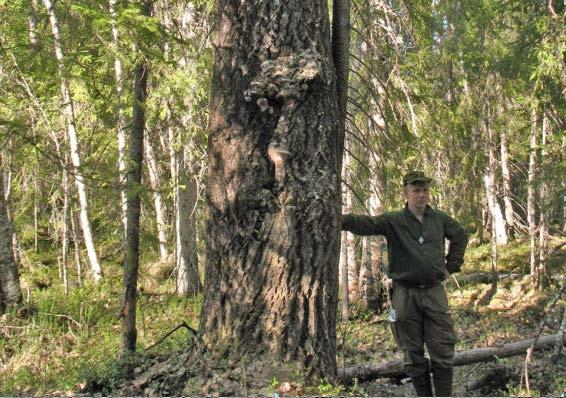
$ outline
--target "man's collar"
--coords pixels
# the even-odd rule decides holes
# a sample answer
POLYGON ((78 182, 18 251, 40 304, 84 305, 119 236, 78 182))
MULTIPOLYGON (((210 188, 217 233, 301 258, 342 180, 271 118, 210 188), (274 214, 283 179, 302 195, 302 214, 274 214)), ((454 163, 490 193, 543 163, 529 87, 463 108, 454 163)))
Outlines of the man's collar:
MULTIPOLYGON (((424 215, 430 215, 433 210, 431 206, 427 204, 425 208, 424 215)), ((407 214, 411 214, 409 215, 414 216, 412 212, 409 210, 408 206, 408 202, 405 202, 404 211, 407 214)))

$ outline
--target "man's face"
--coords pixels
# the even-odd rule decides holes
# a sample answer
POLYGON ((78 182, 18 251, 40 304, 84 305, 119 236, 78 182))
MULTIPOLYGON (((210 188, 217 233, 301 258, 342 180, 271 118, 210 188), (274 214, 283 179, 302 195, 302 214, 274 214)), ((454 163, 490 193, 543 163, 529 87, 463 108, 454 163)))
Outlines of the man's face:
POLYGON ((420 183, 416 182, 418 183, 413 184, 409 184, 404 187, 404 195, 410 209, 424 209, 429 202, 429 184, 424 182, 420 183))

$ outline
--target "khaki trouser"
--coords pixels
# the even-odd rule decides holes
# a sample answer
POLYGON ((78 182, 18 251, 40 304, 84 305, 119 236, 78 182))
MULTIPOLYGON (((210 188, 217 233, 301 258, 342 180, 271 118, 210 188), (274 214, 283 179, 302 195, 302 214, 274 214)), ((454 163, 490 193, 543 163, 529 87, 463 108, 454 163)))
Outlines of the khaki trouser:
POLYGON ((425 343, 433 367, 444 368, 453 367, 454 353, 454 347, 457 340, 449 310, 448 301, 444 287, 441 283, 429 288, 410 288, 394 282, 392 296, 392 306, 396 312, 396 320, 393 324, 393 328, 397 341, 404 355, 405 370, 410 377, 417 377, 429 371, 428 359, 424 356, 424 347, 425 343))

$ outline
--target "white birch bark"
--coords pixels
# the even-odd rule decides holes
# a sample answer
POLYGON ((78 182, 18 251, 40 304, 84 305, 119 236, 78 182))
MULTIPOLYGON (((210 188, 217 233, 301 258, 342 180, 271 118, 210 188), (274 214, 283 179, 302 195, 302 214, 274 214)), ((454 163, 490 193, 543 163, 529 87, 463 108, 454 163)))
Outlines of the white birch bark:
POLYGON ((98 283, 102 277, 102 271, 94 245, 88 213, 88 204, 86 188, 81 169, 81 163, 78 145, 78 139, 75 124, 75 119, 71 92, 64 69, 64 57, 60 37, 58 20, 53 8, 52 0, 43 0, 49 16, 53 39, 55 55, 57 62, 60 80, 63 108, 67 126, 66 125, 67 136, 70 146, 71 161, 73 166, 73 171, 79 199, 80 213, 80 220, 81 226, 94 281, 98 283))
POLYGON ((484 183, 489 213, 494 227, 491 232, 495 234, 494 238, 499 245, 504 245, 508 243, 505 227, 505 220, 500 207, 497 201, 495 185, 495 178, 494 174, 488 170, 484 177, 484 183))
POLYGON ((530 271, 531 283, 534 288, 537 284, 537 238, 536 234, 537 230, 536 219, 536 189, 537 167, 537 152, 536 154, 537 139, 536 135, 537 129, 536 111, 533 110, 531 116, 531 130, 529 138, 529 159, 528 182, 527 214, 530 243, 530 271))
POLYGON ((174 256, 176 267, 178 263, 178 247, 179 243, 177 237, 177 220, 178 198, 178 193, 177 189, 179 184, 179 174, 180 166, 178 150, 175 149, 178 145, 176 135, 174 130, 170 125, 167 129, 169 157, 170 159, 170 170, 172 185, 174 217, 173 218, 172 226, 175 232, 175 239, 174 256))
POLYGON ((13 256, 12 237, 12 226, 7 214, 4 190, 3 173, 0 172, 0 313, 3 313, 5 308, 16 305, 22 302, 22 296, 17 265, 13 256))
POLYGON ((506 245, 508 241, 507 231, 505 221, 497 199, 496 188, 496 176, 497 162, 495 148, 495 139, 490 120, 486 120, 486 125, 485 123, 487 138, 487 149, 488 165, 484 179, 489 210, 494 227, 493 231, 495 234, 496 243, 500 245, 506 245))
POLYGON ((109 10, 111 17, 114 57, 114 64, 115 80, 117 100, 117 111, 118 117, 117 124, 118 146, 118 166, 122 221, 124 234, 127 229, 127 203, 126 186, 127 170, 126 159, 127 137, 125 126, 126 126, 126 117, 124 112, 123 95, 123 78, 122 63, 119 57, 120 41, 119 31, 116 24, 117 14, 116 8, 117 0, 109 0, 109 10))
MULTIPOLYGON (((341 238, 341 249, 339 267, 339 288, 341 293, 342 301, 341 305, 342 311, 342 319, 346 321, 349 317, 349 303, 357 298, 358 282, 358 274, 356 271, 353 246, 352 247, 353 237, 351 233, 343 232, 341 238)), ((350 179, 350 174, 349 170, 351 161, 351 156, 347 150, 343 154, 342 179, 346 183, 342 195, 342 214, 347 214, 352 212, 352 197, 350 179)), ((346 139, 346 148, 349 148, 348 139, 346 139)))
POLYGON ((508 231, 510 235, 514 225, 514 212, 512 202, 511 175, 509 165, 509 155, 507 141, 507 135, 504 127, 500 129, 500 143, 501 167, 503 183, 503 196, 505 211, 505 218, 508 231))
POLYGON ((153 144, 148 134, 144 136, 145 141, 144 146, 151 187, 153 194, 158 234, 160 259, 162 261, 167 261, 169 257, 169 254, 167 246, 168 241, 166 228, 167 224, 166 219, 166 211, 165 204, 161 190, 161 186, 158 165, 153 144))
MULTIPOLYGON (((11 157, 0 153, 0 160, 4 163, 4 157, 9 159, 5 162, 8 164, 6 174, 3 179, 4 183, 3 189, 4 195, 4 199, 6 206, 6 211, 7 219, 13 227, 13 218, 12 211, 10 203, 11 187, 12 176, 11 163, 11 157)), ((13 257, 16 264, 20 264, 21 260, 20 256, 21 250, 20 244, 16 233, 15 228, 12 228, 12 239, 13 257)), ((9 144, 11 148, 11 141, 9 144)))
POLYGON ((491 284, 491 290, 492 296, 497 291, 498 277, 498 255, 497 240, 493 237, 497 235, 497 226, 492 217, 491 222, 491 240, 490 238, 491 264, 492 277, 491 284))

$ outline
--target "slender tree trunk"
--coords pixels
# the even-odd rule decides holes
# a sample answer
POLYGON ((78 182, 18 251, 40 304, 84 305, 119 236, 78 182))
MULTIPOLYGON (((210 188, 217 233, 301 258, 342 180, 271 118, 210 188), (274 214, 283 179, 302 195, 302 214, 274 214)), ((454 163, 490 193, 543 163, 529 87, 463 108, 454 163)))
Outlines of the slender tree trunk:
MULTIPOLYGON (((349 233, 343 233, 344 236, 342 240, 341 250, 342 254, 341 257, 345 262, 340 264, 340 268, 343 268, 341 278, 343 298, 346 302, 342 304, 343 309, 351 303, 359 298, 359 269, 355 257, 355 243, 354 236, 349 233), (343 272, 347 273, 346 277, 343 272)), ((348 152, 344 152, 342 171, 342 178, 345 183, 346 187, 342 195, 343 200, 342 209, 343 214, 352 213, 353 199, 351 175, 350 166, 351 168, 351 157, 348 152)), ((347 146, 351 149, 350 145, 347 146)), ((343 313, 343 316, 347 314, 343 313)))
POLYGON ((38 243, 39 245, 39 210, 37 201, 38 189, 37 179, 38 171, 36 167, 34 174, 32 178, 33 180, 33 208, 34 230, 34 252, 37 253, 39 252, 38 243))
POLYGON ((74 246, 74 252, 75 264, 77 275, 77 282, 79 287, 83 287, 82 272, 82 267, 80 250, 79 243, 79 236, 78 232, 77 223, 75 220, 75 214, 71 211, 70 217, 71 223, 71 228, 74 246))
POLYGON ((198 269, 198 258, 196 248, 197 243, 196 238, 196 183, 188 173, 186 147, 179 148, 179 140, 172 128, 169 129, 169 139, 174 198, 175 218, 175 260, 177 275, 177 294, 185 296, 193 296, 202 291, 198 269))
MULTIPOLYGON (((183 172, 180 174, 179 179, 180 184, 177 188, 176 229, 178 259, 177 266, 177 294, 184 296, 194 296, 202 291, 202 287, 198 271, 198 258, 196 248, 196 214, 197 187, 196 182, 187 175, 186 167, 182 167, 183 172)), ((182 165, 186 165, 186 153, 183 153, 182 165)))
POLYGON ((124 232, 124 237, 127 229, 127 211, 126 176, 127 171, 126 160, 127 141, 126 124, 126 120, 123 101, 123 78, 122 63, 119 57, 120 47, 120 40, 119 31, 116 24, 117 14, 116 6, 118 0, 109 0, 109 10, 112 20, 113 49, 115 53, 114 64, 117 110, 118 117, 117 122, 118 148, 118 165, 122 220, 124 232))
MULTIPOLYGON (((484 123, 486 134, 487 155, 488 165, 484 179, 487 202, 489 211, 490 229, 491 260, 492 270, 492 281, 491 294, 485 297, 492 297, 497 290, 498 275, 498 261, 497 244, 507 244, 507 239, 505 223, 496 195, 496 173, 497 161, 495 153, 495 139, 491 125, 492 121, 491 114, 488 110, 484 123)), ((489 110, 489 103, 487 107, 489 110)))
POLYGON ((492 239, 496 239, 497 244, 504 245, 508 243, 507 231, 506 230, 505 221, 498 202, 496 192, 496 179, 497 161, 495 151, 496 145, 490 118, 489 119, 489 111, 485 122, 486 138, 488 165, 484 179, 488 206, 494 227, 495 235, 492 239))
POLYGON ((22 296, 17 265, 14 259, 12 243, 12 226, 8 218, 7 209, 4 192, 3 172, 0 172, 0 313, 3 313, 6 308, 20 304, 22 301, 22 296))
POLYGON ((30 0, 30 11, 28 19, 29 31, 29 39, 30 45, 32 52, 36 52, 38 47, 37 28, 38 23, 37 19, 38 5, 38 0, 30 0))
POLYGON ((63 205, 61 235, 61 248, 62 252, 61 257, 63 272, 63 277, 64 291, 67 295, 69 286, 68 279, 68 253, 69 231, 68 224, 69 226, 69 204, 70 198, 69 179, 68 172, 66 168, 64 168, 63 173, 62 190, 63 188, 63 205))
POLYGON ((371 248, 371 237, 364 236, 361 240, 361 256, 359 276, 359 299, 364 309, 371 309, 371 298, 375 293, 372 289, 374 288, 375 284, 373 277, 372 266, 372 262, 373 258, 371 248))
MULTIPOLYGON (((145 118, 145 102, 147 95, 147 84, 149 69, 146 60, 140 58, 134 72, 134 84, 132 130, 129 142, 129 168, 127 174, 128 193, 127 198, 127 217, 126 244, 124 260, 124 297, 122 314, 124 318, 124 324, 122 348, 123 353, 135 351, 137 338, 136 321, 137 286, 139 263, 139 250, 141 203, 140 192, 141 188, 145 118)), ((149 1, 141 1, 141 15, 150 16, 151 8, 149 1)))
POLYGON ((94 245, 88 213, 88 204, 86 188, 82 174, 75 120, 72 97, 66 75, 64 63, 64 59, 59 30, 59 24, 51 0, 43 0, 49 16, 53 38, 54 47, 59 73, 64 114, 66 119, 67 127, 67 138, 69 139, 71 158, 80 207, 80 218, 81 226, 94 281, 99 282, 102 277, 102 271, 94 245))
POLYGON ((341 299, 340 304, 342 319, 345 322, 349 320, 349 295, 348 288, 349 284, 348 265, 348 253, 346 249, 347 245, 347 233, 343 232, 341 239, 341 247, 339 269, 339 283, 340 295, 341 299))
POLYGON ((204 341, 211 349, 238 358, 248 354, 259 361, 265 357, 263 372, 268 376, 280 373, 287 363, 297 367, 305 379, 319 381, 321 377, 334 381, 336 374, 336 315, 338 291, 338 268, 340 228, 340 199, 337 136, 338 131, 335 77, 331 56, 327 2, 318 0, 288 3, 261 0, 242 4, 224 0, 215 2, 218 34, 215 41, 209 135, 208 214, 208 231, 204 304, 200 315, 204 341))
POLYGON ((348 95, 348 88, 350 36, 350 0, 333 0, 332 46, 332 53, 333 61, 336 73, 336 87, 339 117, 339 131, 337 135, 336 148, 338 157, 338 170, 342 170, 343 151, 345 138, 345 131, 348 95))
POLYGON ((512 202, 511 175, 509 167, 509 155, 507 141, 507 136, 504 126, 500 130, 500 143, 501 163, 501 167, 503 182, 503 195, 505 211, 505 219, 508 230, 508 234, 511 235, 514 227, 514 212, 512 202))
POLYGON ((549 229, 547 220, 548 204, 548 188, 546 176, 545 165, 547 156, 546 149, 550 126, 547 114, 545 112, 543 117, 542 130, 541 151, 540 162, 541 168, 540 199, 539 232, 539 263, 537 272, 538 276, 538 288, 542 291, 546 286, 545 280, 547 258, 549 229))
POLYGON ((158 235, 160 259, 162 261, 167 261, 169 257, 169 252, 167 246, 168 241, 166 227, 167 229, 166 212, 165 204, 161 190, 161 185, 157 160, 155 154, 154 147, 150 136, 148 133, 145 137, 145 145, 144 145, 151 186, 153 194, 156 217, 158 235))
MULTIPOLYGON (((371 308, 379 312, 386 310, 387 300, 387 292, 385 268, 385 260, 384 255, 386 247, 386 242, 384 236, 370 237, 371 241, 372 263, 372 273, 374 282, 373 293, 371 300, 367 300, 371 303, 371 308)), ((369 203, 370 215, 378 215, 383 213, 385 205, 381 197, 385 191, 382 178, 377 175, 373 179, 374 190, 370 193, 369 203)))
MULTIPOLYGON (((345 133, 348 91, 349 55, 350 39, 350 0, 333 0, 332 47, 332 56, 336 74, 336 88, 339 120, 336 146, 337 152, 337 169, 342 170, 343 180, 350 182, 349 176, 350 158, 347 154, 343 155, 343 150, 345 139, 345 133)), ((342 319, 347 321, 349 317, 349 305, 351 300, 357 298, 358 292, 358 275, 355 271, 356 266, 354 257, 353 238, 352 234, 344 233, 342 237, 340 269, 340 283, 342 291, 342 319)), ((342 211, 348 214, 351 210, 351 193, 348 187, 342 197, 344 201, 342 211)))
MULTIPOLYGON (((6 177, 3 179, 4 183, 3 189, 4 191, 4 199, 6 206, 6 212, 7 218, 10 223, 10 225, 14 226, 12 211, 10 203, 12 174, 12 167, 11 156, 0 153, 0 159, 3 163, 7 163, 7 170, 6 177), (4 161, 5 157, 9 159, 5 162, 4 161)), ((19 242, 15 228, 12 228, 12 235, 11 239, 13 252, 13 257, 16 264, 21 264, 21 251, 19 242)), ((8 148, 11 148, 11 143, 10 141, 8 148)))
POLYGON ((491 218, 491 237, 490 241, 491 265, 491 297, 497 292, 498 279, 498 255, 497 240, 493 237, 497 235, 496 225, 494 222, 493 218, 491 218))
MULTIPOLYGON (((356 260, 355 251, 356 243, 353 234, 347 233, 346 236, 346 247, 342 250, 346 250, 347 256, 348 287, 347 289, 350 303, 354 302, 359 299, 360 293, 359 284, 360 286, 359 277, 360 267, 356 260)), ((348 189, 345 194, 345 202, 343 208, 344 213, 348 213, 352 212, 353 198, 353 193, 348 189)))
POLYGON ((537 236, 536 213, 536 189, 537 167, 537 136, 537 124, 536 111, 533 109, 531 117, 531 131, 529 139, 529 154, 528 187, 527 210, 527 214, 530 242, 530 274, 532 286, 536 287, 538 283, 537 264, 537 236))
POLYGON ((167 127, 168 144, 170 163, 170 170, 173 194, 173 202, 174 216, 172 222, 175 233, 175 241, 174 256, 176 269, 178 269, 179 259, 179 251, 178 247, 180 243, 177 226, 178 220, 178 202, 179 190, 180 156, 180 152, 178 148, 180 144, 177 139, 174 128, 171 126, 167 127))

